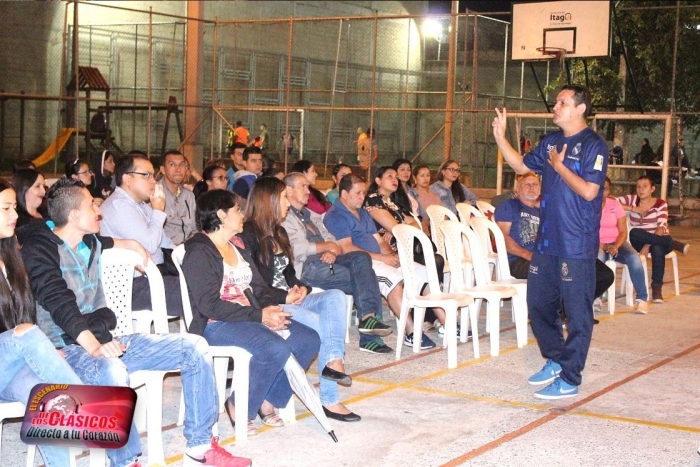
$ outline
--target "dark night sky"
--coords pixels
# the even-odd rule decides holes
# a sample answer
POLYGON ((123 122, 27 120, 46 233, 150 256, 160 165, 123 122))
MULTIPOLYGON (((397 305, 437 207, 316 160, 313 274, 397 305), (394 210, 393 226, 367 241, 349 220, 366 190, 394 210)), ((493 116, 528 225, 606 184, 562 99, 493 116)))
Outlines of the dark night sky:
MULTIPOLYGON (((511 9, 511 1, 491 0, 459 0, 459 12, 463 13, 467 8, 471 11, 484 12, 509 12, 511 9)), ((429 9, 431 13, 449 13, 451 9, 451 1, 447 0, 442 0, 432 1, 429 1, 429 9)))

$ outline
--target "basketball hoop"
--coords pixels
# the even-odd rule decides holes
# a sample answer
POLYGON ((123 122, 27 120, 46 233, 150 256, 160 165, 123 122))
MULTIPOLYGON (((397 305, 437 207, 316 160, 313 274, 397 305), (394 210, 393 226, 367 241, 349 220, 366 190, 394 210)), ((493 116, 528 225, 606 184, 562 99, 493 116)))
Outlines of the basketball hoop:
POLYGON ((535 49, 544 56, 548 56, 554 59, 559 61, 560 69, 560 76, 563 76, 565 72, 566 60, 566 49, 557 47, 538 47, 535 49))

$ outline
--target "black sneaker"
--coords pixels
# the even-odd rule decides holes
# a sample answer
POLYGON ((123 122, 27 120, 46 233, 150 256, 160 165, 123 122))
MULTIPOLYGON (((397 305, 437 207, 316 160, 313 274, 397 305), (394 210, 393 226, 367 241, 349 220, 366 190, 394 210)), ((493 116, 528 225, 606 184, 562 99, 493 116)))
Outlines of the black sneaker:
POLYGON ((386 345, 381 339, 377 339, 379 340, 372 341, 360 346, 360 351, 376 354, 389 354, 394 352, 394 350, 386 345))
MULTIPOLYGON (((435 348, 436 344, 426 335, 422 333, 422 337, 420 349, 423 350, 427 350, 435 348)), ((415 334, 411 333, 406 335, 404 340, 404 344, 413 347, 413 338, 415 334)))
POLYGON ((358 330, 361 333, 367 335, 373 335, 383 337, 388 335, 392 333, 393 329, 389 326, 385 324, 380 321, 373 315, 363 320, 359 323, 358 330))
MULTIPOLYGON (((461 324, 457 324, 457 338, 460 339, 461 337, 461 324)), ((438 330, 438 336, 440 337, 444 337, 444 326, 438 330)), ((472 338, 472 331, 468 330, 466 339, 467 341, 472 338)))

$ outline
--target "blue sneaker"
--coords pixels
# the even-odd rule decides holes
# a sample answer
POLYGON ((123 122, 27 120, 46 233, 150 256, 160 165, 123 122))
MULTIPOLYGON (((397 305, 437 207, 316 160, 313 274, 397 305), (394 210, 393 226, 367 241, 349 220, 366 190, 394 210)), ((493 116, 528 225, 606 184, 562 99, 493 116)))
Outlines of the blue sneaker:
POLYGON ((544 388, 538 391, 534 395, 536 398, 550 400, 554 400, 574 397, 578 395, 578 386, 571 385, 559 377, 557 377, 553 382, 544 388))
MULTIPOLYGON (((435 348, 436 346, 435 342, 434 342, 424 334, 422 334, 422 337, 420 349, 423 350, 427 350, 435 348)), ((414 335, 415 334, 411 333, 406 335, 404 340, 404 344, 413 347, 413 341, 414 335)))
POLYGON ((558 377, 561 371, 561 366, 557 363, 550 359, 549 358, 541 370, 533 375, 528 379, 528 383, 532 385, 538 385, 551 383, 553 381, 558 377))

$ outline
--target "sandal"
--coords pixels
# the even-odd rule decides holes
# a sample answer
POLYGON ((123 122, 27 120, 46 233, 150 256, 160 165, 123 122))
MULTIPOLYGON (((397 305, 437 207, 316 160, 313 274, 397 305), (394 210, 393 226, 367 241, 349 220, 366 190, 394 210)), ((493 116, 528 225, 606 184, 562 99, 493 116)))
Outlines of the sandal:
MULTIPOLYGON (((252 420, 248 420, 247 429, 247 436, 254 436, 259 433, 258 429, 254 425, 252 420)), ((230 421, 235 433, 235 423, 234 419, 231 414, 229 407, 228 400, 224 405, 225 409, 230 421)))
POLYGON ((274 411, 268 414, 262 414, 259 410, 258 414, 265 425, 273 427, 281 427, 285 425, 284 421, 277 415, 274 411))

